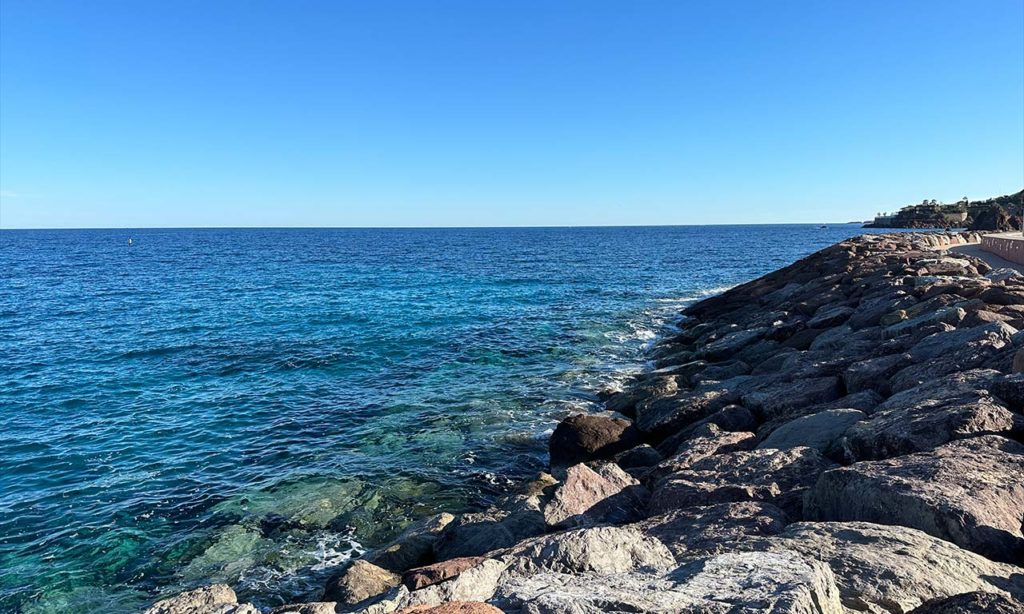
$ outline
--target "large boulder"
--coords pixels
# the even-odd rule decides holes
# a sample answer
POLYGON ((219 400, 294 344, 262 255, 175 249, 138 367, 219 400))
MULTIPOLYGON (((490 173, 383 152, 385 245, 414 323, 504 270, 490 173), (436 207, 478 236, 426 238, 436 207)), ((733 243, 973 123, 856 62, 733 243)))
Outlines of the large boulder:
POLYGON ((550 458, 552 467, 567 467, 578 463, 601 459, 610 459, 616 455, 642 443, 639 431, 627 420, 595 415, 577 414, 564 419, 555 429, 549 441, 550 458))
POLYGON ((752 376, 740 376, 727 380, 702 384, 691 390, 680 391, 672 395, 654 398, 638 402, 636 406, 636 426, 657 439, 667 438, 686 426, 738 401, 747 388, 755 385, 756 378, 752 376))
POLYGON ((664 572, 675 567, 676 562, 671 552, 662 542, 633 528, 608 526, 574 530, 528 540, 507 551, 502 558, 508 564, 505 575, 531 575, 544 572, 565 573, 591 573, 605 575, 639 572, 648 573, 664 572))
POLYGON ((823 454, 831 456, 835 452, 836 443, 850 427, 866 417, 864 413, 855 409, 833 409, 794 419, 771 432, 756 448, 763 449, 785 449, 804 446, 816 449, 823 454))
POLYGON ((985 389, 991 378, 986 379, 988 371, 978 370, 934 381, 893 396, 877 407, 869 418, 850 427, 845 433, 842 445, 849 461, 882 459, 931 449, 953 440, 985 434, 1012 432, 1016 423, 1013 413, 1003 406, 985 389))
POLYGON ((842 376, 848 393, 855 393, 866 390, 872 390, 882 395, 890 395, 889 378, 902 369, 910 365, 910 354, 892 354, 851 363, 842 376))
POLYGON ((761 501, 775 504, 794 519, 802 518, 802 502, 805 491, 816 482, 820 474, 836 465, 811 448, 800 447, 785 450, 769 449, 736 452, 711 456, 695 463, 688 469, 673 474, 662 480, 653 491, 648 509, 651 515, 663 514, 676 509, 719 503, 750 501, 761 501))
POLYGON ((499 587, 492 602, 506 611, 534 614, 603 614, 609 612, 640 614, 664 614, 670 612, 710 614, 725 614, 745 612, 771 612, 775 614, 843 614, 833 576, 828 566, 793 552, 748 552, 723 554, 693 561, 665 574, 626 573, 613 575, 546 573, 512 578, 499 587))
POLYGON ((707 423, 692 432, 690 438, 680 443, 672 456, 660 462, 646 474, 646 479, 653 482, 668 475, 688 468, 697 462, 712 455, 750 449, 754 447, 756 440, 754 433, 744 432, 732 432, 723 430, 711 423, 707 423))
POLYGON ((834 573, 843 604, 849 611, 903 614, 930 600, 971 591, 986 591, 1004 594, 1019 594, 1024 588, 1024 578, 1019 567, 993 561, 917 530, 899 526, 887 526, 862 522, 804 522, 791 525, 781 534, 766 538, 755 538, 742 543, 741 548, 759 551, 797 552, 826 563, 834 573))
POLYGON ((1024 505, 1024 445, 996 436, 984 436, 950 443, 926 452, 880 461, 858 463, 823 473, 806 498, 805 518, 820 520, 855 520, 900 525, 916 528, 992 559, 1024 564, 1024 536, 1022 532, 1024 505))
POLYGON ((743 397, 743 404, 764 420, 769 420, 783 416, 790 415, 799 408, 829 402, 842 397, 842 384, 838 377, 828 376, 774 384, 763 389, 751 392, 743 397))
POLYGON ((179 594, 173 597, 159 601, 152 606, 145 610, 144 614, 259 614, 259 610, 249 604, 239 604, 235 593, 230 587, 224 584, 214 584, 179 594))
POLYGON ((666 545, 679 560, 716 554, 732 550, 735 544, 753 536, 766 536, 780 533, 789 522, 784 512, 771 504, 757 502, 721 503, 720 504, 679 509, 631 525, 645 534, 656 538, 666 545))
POLYGON ((406 607, 396 611, 395 614, 503 614, 501 610, 489 604, 477 601, 452 601, 434 606, 423 605, 406 607))
POLYGON ((397 586, 401 580, 398 575, 362 559, 357 559, 342 572, 328 580, 324 593, 324 601, 341 603, 347 605, 355 605, 377 596, 397 586))
POLYGON ((639 518, 649 496, 648 491, 634 478, 613 463, 604 463, 593 469, 585 464, 574 465, 568 469, 564 481, 557 486, 551 499, 543 509, 544 520, 549 526, 562 528, 607 523, 623 523, 639 518))

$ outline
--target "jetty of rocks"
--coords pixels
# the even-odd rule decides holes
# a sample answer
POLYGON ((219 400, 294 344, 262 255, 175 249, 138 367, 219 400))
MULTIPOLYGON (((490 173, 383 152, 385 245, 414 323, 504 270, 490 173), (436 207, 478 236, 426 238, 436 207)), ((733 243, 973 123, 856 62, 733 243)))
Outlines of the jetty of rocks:
MULTIPOLYGON (((947 246, 978 241, 977 234, 873 234, 841 242, 770 274, 688 307, 677 327, 650 352, 651 368, 605 400, 608 412, 567 417, 552 433, 550 470, 485 511, 429 517, 407 528, 396 540, 347 565, 330 580, 321 601, 276 608, 273 614, 489 613, 558 614, 622 613, 937 614, 968 612, 1024 612, 1024 331, 1024 276, 944 251, 947 246)), ((149 614, 256 614, 255 606, 239 603, 229 587, 214 584, 155 604, 149 614)))

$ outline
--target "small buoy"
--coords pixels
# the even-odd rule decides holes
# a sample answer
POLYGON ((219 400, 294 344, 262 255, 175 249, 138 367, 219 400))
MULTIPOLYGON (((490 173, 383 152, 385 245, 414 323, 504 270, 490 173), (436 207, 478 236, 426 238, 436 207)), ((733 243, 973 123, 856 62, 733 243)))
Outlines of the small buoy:
POLYGON ((128 244, 129 246, 133 245, 133 239, 129 237, 128 240, 128 244))

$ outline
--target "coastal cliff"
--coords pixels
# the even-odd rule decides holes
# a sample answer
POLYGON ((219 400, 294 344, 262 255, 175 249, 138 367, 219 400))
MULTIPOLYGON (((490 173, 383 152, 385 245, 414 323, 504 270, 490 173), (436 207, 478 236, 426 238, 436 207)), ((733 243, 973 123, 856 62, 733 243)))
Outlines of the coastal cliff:
POLYGON ((865 228, 898 228, 917 229, 940 228, 964 228, 970 231, 1004 231, 1021 229, 1021 214, 1024 209, 1024 190, 1016 193, 970 202, 966 199, 954 204, 939 203, 934 200, 915 205, 904 207, 894 214, 880 214, 871 223, 865 224, 865 228))
MULTIPOLYGON (((839 243, 775 272, 688 307, 675 329, 650 351, 651 369, 606 398, 606 413, 573 415, 560 422, 550 439, 551 469, 484 511, 423 518, 390 543, 337 570, 320 601, 276 608, 273 614, 346 612, 511 613, 563 614, 673 612, 878 613, 1019 612, 1024 606, 1024 352, 1024 276, 943 249, 979 239, 975 234, 866 235, 839 243)), ((156 603, 148 614, 257 614, 225 585, 212 585, 156 603)))

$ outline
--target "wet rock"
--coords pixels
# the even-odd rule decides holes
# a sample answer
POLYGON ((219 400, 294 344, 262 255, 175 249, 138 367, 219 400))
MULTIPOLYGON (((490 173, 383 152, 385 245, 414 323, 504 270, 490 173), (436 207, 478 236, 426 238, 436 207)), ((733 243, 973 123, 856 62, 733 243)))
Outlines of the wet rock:
POLYGON ((608 459, 641 443, 640 433, 629 421, 593 415, 577 414, 564 419, 555 429, 549 441, 550 460, 553 467, 565 467, 582 462, 600 459, 608 459))
POLYGON ((911 614, 1019 614, 1024 611, 1024 601, 1020 601, 1010 596, 988 592, 979 592, 978 591, 929 601, 912 611, 911 614))
POLYGON ((988 591, 1003 594, 1024 591, 1024 576, 1017 567, 993 561, 917 530, 900 526, 887 526, 862 522, 803 522, 790 525, 783 533, 772 537, 751 539, 743 544, 744 549, 796 552, 826 563, 834 573, 843 605, 850 611, 903 614, 930 600, 971 591, 988 591))
POLYGON ((780 533, 789 522, 784 512, 772 504, 756 502, 742 502, 693 507, 674 510, 665 514, 647 519, 631 526, 646 534, 656 538, 666 545, 678 560, 721 553, 733 549, 733 545, 753 536, 766 536, 780 533))
POLYGON ((259 614, 259 610, 248 604, 238 604, 236 595, 230 587, 224 584, 215 584, 185 592, 170 598, 159 601, 149 608, 145 610, 144 614, 259 614))
POLYGON ((395 539, 388 545, 368 552, 363 556, 363 560, 390 571, 399 572, 429 563, 433 560, 433 546, 441 532, 455 517, 447 512, 425 518, 410 525, 395 539))
POLYGON ((730 553, 693 561, 663 575, 632 573, 610 575, 545 573, 516 578, 500 587, 493 602, 506 611, 543 614, 602 614, 608 612, 627 612, 638 614, 677 612, 719 614, 766 611, 776 614, 843 614, 832 574, 827 566, 792 552, 767 553, 730 553))
POLYGON ((605 463, 593 469, 585 464, 574 465, 568 469, 565 479, 555 490, 552 498, 543 509, 543 518, 550 527, 563 527, 580 526, 604 523, 619 523, 628 522, 640 516, 649 494, 639 482, 613 463, 605 463))
POLYGON ((663 514, 676 509, 718 503, 752 501, 761 501, 775 504, 794 519, 802 518, 802 500, 805 491, 816 482, 819 474, 835 466, 814 449, 802 447, 785 450, 768 449, 736 452, 711 456, 695 463, 688 469, 671 475, 659 482, 652 494, 648 510, 651 515, 663 514))
POLYGON ((804 513, 808 519, 827 520, 855 520, 901 525, 916 528, 992 559, 1020 564, 1024 562, 1024 540, 1021 523, 1024 513, 1024 445, 996 436, 984 436, 950 443, 927 452, 882 461, 864 462, 823 473, 808 495, 804 513))
POLYGON ((655 481, 668 475, 691 467, 694 463, 712 455, 752 449, 756 441, 755 434, 747 432, 733 432, 725 431, 713 424, 708 423, 693 431, 690 437, 679 444, 673 455, 659 463, 647 473, 647 480, 655 481))
POLYGON ((672 569, 677 564, 669 549, 657 539, 632 528, 608 526, 574 530, 529 540, 509 550, 503 557, 507 564, 506 575, 532 575, 545 572, 566 573, 622 574, 634 572, 653 573, 672 569))
POLYGON ((953 440, 993 433, 1009 433, 1015 428, 1013 413, 1001 405, 985 390, 971 388, 970 384, 961 384, 948 377, 896 395, 879 406, 868 419, 853 425, 846 431, 842 443, 845 457, 850 461, 883 459, 928 450, 953 440))
POLYGON ((747 346, 762 339, 766 331, 763 327, 749 330, 741 330, 730 333, 715 341, 704 346, 698 353, 700 357, 710 361, 720 361, 731 357, 747 346))
POLYGON ((756 447, 760 449, 785 449, 803 446, 813 448, 830 457, 837 453, 837 443, 852 425, 867 418, 863 412, 853 409, 833 409, 795 419, 775 429, 756 447))
POLYGON ((323 597, 325 601, 336 602, 347 605, 355 605, 382 594, 395 587, 401 582, 398 575, 362 559, 356 559, 344 571, 328 580, 323 597))
POLYGON ((832 401, 842 396, 842 385, 838 377, 821 377, 794 382, 785 382, 772 385, 760 390, 746 394, 742 399, 744 405, 765 420, 772 419, 791 414, 798 408, 832 401))
POLYGON ((740 360, 734 360, 730 362, 710 365, 701 371, 693 375, 690 379, 691 384, 696 385, 707 382, 715 382, 730 379, 737 376, 746 375, 751 372, 751 367, 747 363, 740 360))

